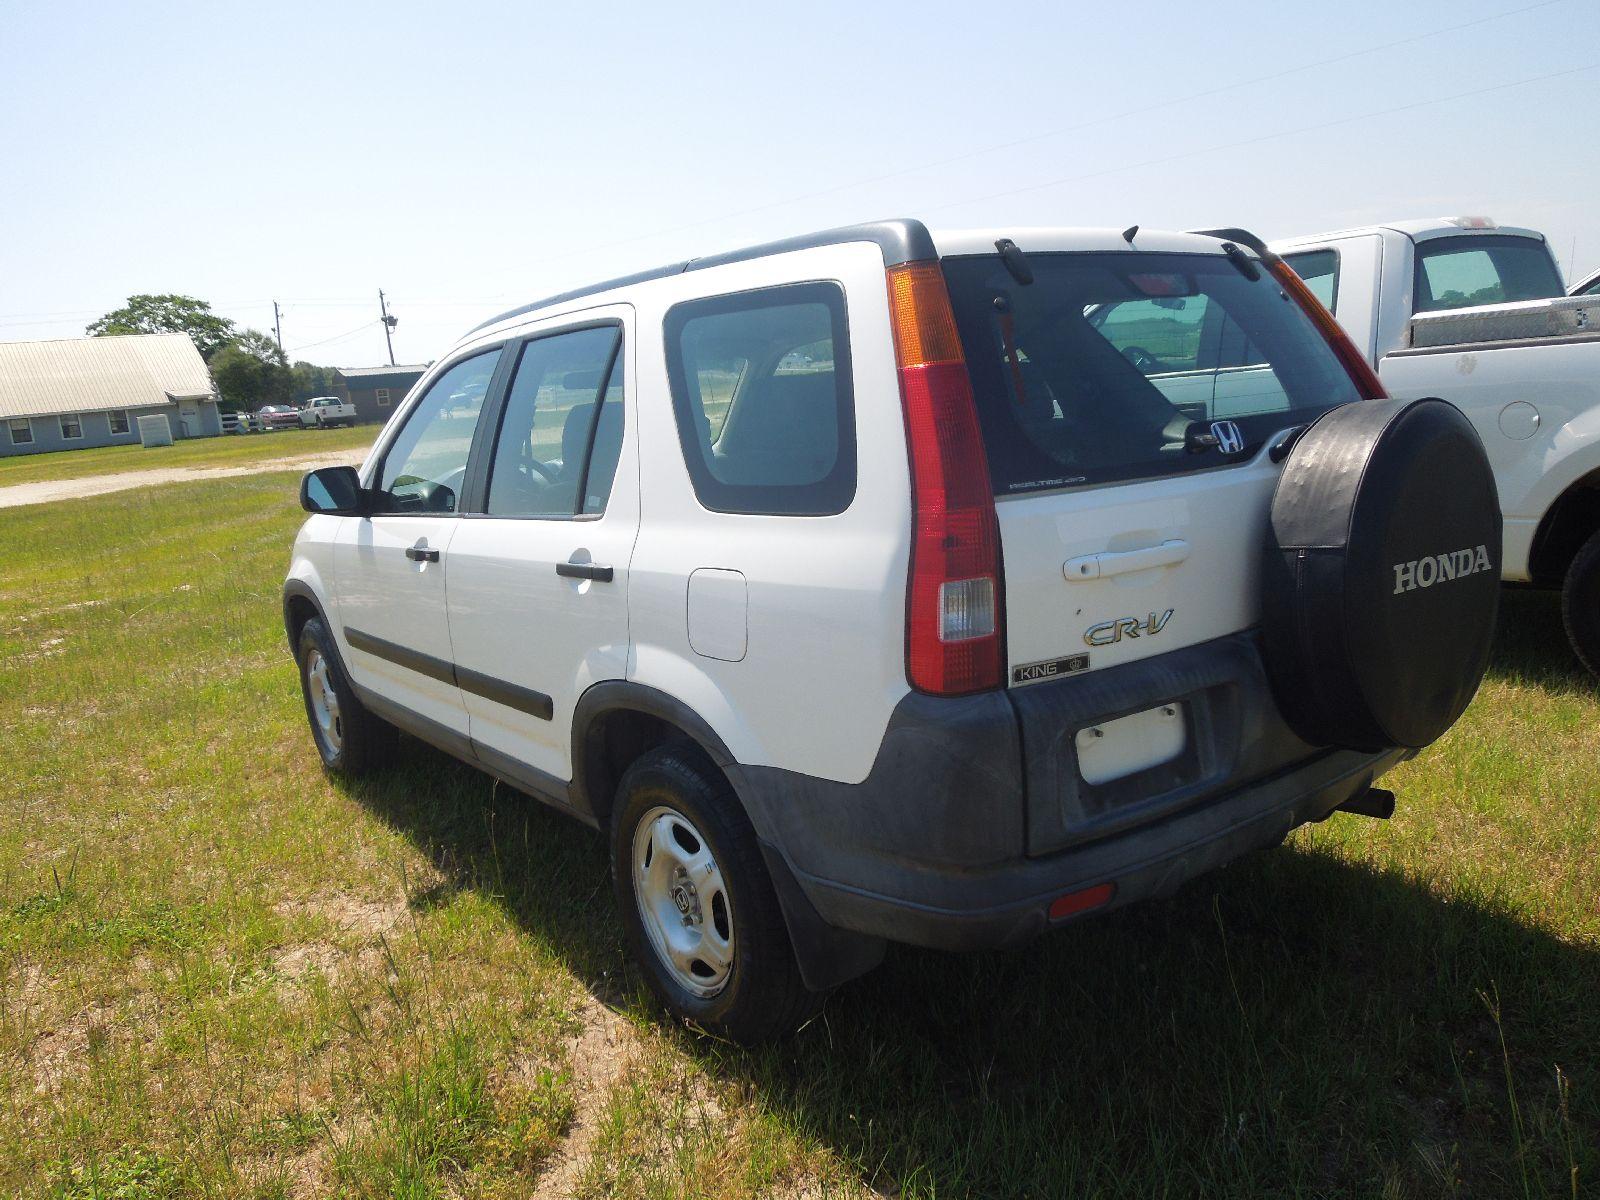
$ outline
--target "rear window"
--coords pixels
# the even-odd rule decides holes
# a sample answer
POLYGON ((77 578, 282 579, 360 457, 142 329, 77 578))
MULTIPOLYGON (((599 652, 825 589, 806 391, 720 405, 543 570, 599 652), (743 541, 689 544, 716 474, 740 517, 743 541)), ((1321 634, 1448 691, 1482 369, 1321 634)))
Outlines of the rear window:
POLYGON ((1564 296, 1564 290, 1557 269, 1544 243, 1532 239, 1514 236, 1472 235, 1458 237, 1438 238, 1418 243, 1415 288, 1415 311, 1422 312, 1564 296))
POLYGON ((1306 316, 1263 268, 1253 282, 1221 255, 1125 253, 1029 254, 1035 282, 1020 286, 996 256, 945 259, 944 269, 969 368, 996 495, 1163 476, 1246 461, 1277 431, 1308 422, 1333 406, 1361 399, 1347 372, 1306 316), (1234 421, 1244 440, 1244 450, 1227 456, 1196 439, 1221 420, 1234 421))
POLYGON ((1316 298, 1331 312, 1337 312, 1337 277, 1339 261, 1338 253, 1332 249, 1317 250, 1284 255, 1284 260, 1301 278, 1316 298))

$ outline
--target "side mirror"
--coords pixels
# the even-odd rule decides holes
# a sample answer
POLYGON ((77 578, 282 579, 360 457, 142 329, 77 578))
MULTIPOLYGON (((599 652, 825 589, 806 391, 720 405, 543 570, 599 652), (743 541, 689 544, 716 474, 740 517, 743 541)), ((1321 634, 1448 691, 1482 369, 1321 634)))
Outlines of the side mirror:
POLYGON ((362 487, 357 469, 349 466, 334 466, 311 471, 302 478, 300 489, 300 505, 308 513, 351 516, 366 516, 370 511, 369 495, 362 487))

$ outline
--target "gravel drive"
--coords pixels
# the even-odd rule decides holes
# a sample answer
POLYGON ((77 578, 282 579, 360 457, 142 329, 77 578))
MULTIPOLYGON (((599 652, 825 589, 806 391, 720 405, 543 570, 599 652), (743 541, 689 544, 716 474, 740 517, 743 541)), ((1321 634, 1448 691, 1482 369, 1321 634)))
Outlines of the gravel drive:
POLYGON ((359 465, 368 453, 366 448, 287 457, 230 467, 199 467, 154 469, 63 480, 41 481, 0 487, 0 508, 13 507, 86 497, 119 491, 170 483, 200 481, 288 470, 307 470, 336 465, 359 465))

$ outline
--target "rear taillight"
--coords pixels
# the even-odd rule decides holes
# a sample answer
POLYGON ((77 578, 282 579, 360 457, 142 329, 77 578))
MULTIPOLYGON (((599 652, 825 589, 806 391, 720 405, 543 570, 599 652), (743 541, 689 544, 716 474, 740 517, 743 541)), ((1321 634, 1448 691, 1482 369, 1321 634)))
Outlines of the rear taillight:
POLYGON ((1002 623, 997 522, 989 472, 961 344, 943 277, 937 263, 913 263, 888 269, 889 294, 912 474, 913 538, 908 593, 907 672, 909 683, 920 692, 955 696, 1000 686, 1002 678, 1002 623))
POLYGON ((1274 258, 1266 264, 1272 274, 1309 317, 1342 363, 1364 398, 1370 400, 1385 398, 1386 394, 1376 372, 1333 315, 1316 297, 1305 283, 1284 260, 1274 258))

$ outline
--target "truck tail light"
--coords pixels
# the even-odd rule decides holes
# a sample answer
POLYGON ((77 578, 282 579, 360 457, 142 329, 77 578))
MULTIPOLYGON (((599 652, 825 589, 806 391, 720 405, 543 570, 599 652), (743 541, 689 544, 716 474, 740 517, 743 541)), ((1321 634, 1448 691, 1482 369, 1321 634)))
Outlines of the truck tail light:
POLYGON ((990 477, 963 352, 944 280, 937 263, 917 262, 888 269, 888 287, 912 477, 913 538, 907 602, 907 677, 916 690, 937 695, 959 695, 999 687, 1003 672, 1001 590, 998 529, 990 477))
POLYGON ((1385 399, 1386 394, 1376 372, 1333 315, 1316 297, 1305 283, 1284 260, 1271 255, 1265 264, 1284 289, 1310 318, 1327 343, 1344 366, 1365 400, 1385 399))

